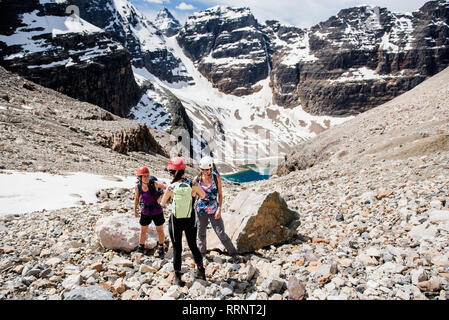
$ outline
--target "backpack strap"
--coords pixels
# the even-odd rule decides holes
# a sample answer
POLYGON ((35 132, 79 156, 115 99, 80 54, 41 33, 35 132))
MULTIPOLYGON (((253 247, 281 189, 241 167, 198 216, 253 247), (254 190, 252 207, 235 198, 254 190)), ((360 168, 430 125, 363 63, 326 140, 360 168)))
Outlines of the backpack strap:
POLYGON ((141 183, 138 183, 137 186, 139 194, 139 197, 141 195, 143 191, 142 192, 142 187, 141 183))
POLYGON ((217 191, 218 189, 218 174, 214 171, 212 171, 212 173, 216 187, 217 187, 217 191))
MULTIPOLYGON (((194 221, 194 226, 196 229, 197 225, 197 219, 196 215, 197 213, 195 208, 196 196, 192 196, 192 213, 194 221)), ((190 185, 193 189, 193 180, 190 180, 190 185)), ((196 182, 200 181, 197 178, 196 182)))
POLYGON ((138 183, 137 186, 139 194, 139 203, 142 210, 143 208, 144 210, 145 206, 144 202, 143 202, 141 197, 140 197, 143 192, 141 183, 138 183))

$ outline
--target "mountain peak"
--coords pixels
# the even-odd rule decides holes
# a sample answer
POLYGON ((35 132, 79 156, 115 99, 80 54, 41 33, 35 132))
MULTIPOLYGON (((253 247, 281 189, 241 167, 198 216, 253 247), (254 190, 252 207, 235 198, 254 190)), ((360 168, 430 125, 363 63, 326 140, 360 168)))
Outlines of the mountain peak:
POLYGON ((171 13, 165 6, 164 8, 160 10, 154 22, 154 23, 158 28, 159 30, 169 37, 174 35, 177 34, 181 26, 179 22, 171 13))
POLYGON ((157 19, 167 18, 171 20, 177 21, 170 11, 165 7, 159 11, 159 12, 156 18, 157 19))

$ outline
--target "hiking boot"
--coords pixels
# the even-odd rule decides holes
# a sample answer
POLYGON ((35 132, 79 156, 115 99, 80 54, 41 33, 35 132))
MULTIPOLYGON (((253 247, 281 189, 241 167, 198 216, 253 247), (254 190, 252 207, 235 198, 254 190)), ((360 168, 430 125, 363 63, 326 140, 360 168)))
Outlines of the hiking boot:
POLYGON ((241 262, 241 260, 240 256, 236 254, 237 255, 233 255, 230 259, 229 261, 232 263, 237 264, 241 262))
POLYGON ((198 266, 196 273, 196 277, 202 280, 206 280, 205 270, 204 266, 198 266))
POLYGON ((158 242, 157 249, 157 253, 160 258, 163 258, 165 254, 164 248, 164 244, 159 244, 158 242))
POLYGON ((185 283, 181 278, 182 274, 179 272, 175 272, 174 283, 174 284, 179 286, 182 287, 186 284, 185 283))
POLYGON ((201 253, 202 257, 207 260, 210 261, 212 261, 212 256, 211 258, 210 254, 206 253, 201 253))
POLYGON ((137 252, 144 254, 146 253, 146 250, 144 244, 139 244, 138 249, 137 247, 137 252))

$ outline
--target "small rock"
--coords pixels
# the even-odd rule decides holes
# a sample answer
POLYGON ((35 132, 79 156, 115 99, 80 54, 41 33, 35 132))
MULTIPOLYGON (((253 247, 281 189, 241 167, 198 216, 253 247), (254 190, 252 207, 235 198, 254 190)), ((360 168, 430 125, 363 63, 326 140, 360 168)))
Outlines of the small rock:
POLYGON ((156 273, 157 271, 156 269, 151 266, 150 266, 143 264, 142 264, 139 269, 139 272, 143 273, 142 274, 151 272, 152 273, 156 273))
POLYGON ((222 287, 221 291, 220 291, 223 296, 228 296, 233 294, 234 292, 234 288, 230 286, 227 286, 223 288, 222 287))
POLYGON ((269 295, 273 293, 280 293, 286 281, 281 278, 276 276, 271 275, 262 283, 261 288, 261 290, 265 292, 269 295))
POLYGON ((424 269, 420 269, 416 270, 412 270, 410 274, 411 274, 412 283, 415 285, 416 285, 421 282, 428 280, 427 274, 426 273, 424 269))
POLYGON ((120 278, 116 280, 113 286, 117 293, 118 292, 120 294, 124 293, 126 289, 125 286, 125 284, 123 278, 120 278))
POLYGON ((62 283, 62 286, 64 289, 71 290, 77 286, 79 286, 81 282, 81 278, 80 274, 75 274, 77 275, 71 275, 66 278, 62 283))
POLYGON ((64 293, 64 300, 114 300, 112 293, 104 288, 99 286, 91 286, 87 287, 77 287, 73 289, 69 292, 64 293))
POLYGON ((380 257, 381 255, 380 251, 378 249, 374 248, 368 248, 370 249, 366 250, 366 255, 367 255, 371 257, 380 257))
POLYGON ((13 270, 14 272, 18 274, 22 274, 24 267, 23 265, 18 265, 20 266, 16 266, 13 270))
POLYGON ((297 278, 295 276, 291 276, 288 281, 287 288, 289 293, 289 297, 294 300, 303 300, 305 295, 305 287, 303 283, 297 278))
POLYGON ((121 295, 121 299, 124 300, 135 300, 139 298, 139 293, 137 291, 131 290, 127 290, 121 295))
POLYGON ((42 270, 40 274, 39 275, 40 278, 44 278, 49 277, 52 273, 53 272, 52 269, 48 268, 43 270, 42 270))
POLYGON ((335 264, 326 264, 320 266, 315 276, 317 277, 321 277, 336 274, 337 272, 337 265, 335 264))
POLYGON ((410 300, 410 294, 405 292, 402 290, 398 290, 397 294, 395 295, 402 300, 410 300))
POLYGON ((378 261, 370 256, 365 254, 360 254, 362 255, 357 256, 357 260, 361 262, 363 265, 368 266, 374 266, 378 265, 378 261))
POLYGON ((101 272, 102 270, 102 263, 100 262, 96 263, 95 263, 90 266, 90 268, 96 270, 97 272, 101 272))
POLYGON ((60 264, 62 260, 60 258, 56 257, 52 258, 46 261, 46 264, 50 266, 55 266, 59 264, 59 262, 60 264))
POLYGON ((431 278, 430 280, 421 282, 417 285, 420 290, 426 292, 435 292, 439 291, 442 287, 442 285, 438 278, 431 278))

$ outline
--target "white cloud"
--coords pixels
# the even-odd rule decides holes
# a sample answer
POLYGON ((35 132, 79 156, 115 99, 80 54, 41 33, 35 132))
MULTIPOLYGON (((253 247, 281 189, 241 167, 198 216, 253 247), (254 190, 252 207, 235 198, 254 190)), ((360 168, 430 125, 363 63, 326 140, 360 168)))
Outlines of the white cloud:
POLYGON ((192 10, 196 8, 194 6, 190 4, 186 4, 185 2, 181 2, 178 6, 176 6, 177 9, 182 10, 192 10))
POLYGON ((224 5, 228 5, 238 7, 249 7, 256 18, 261 22, 268 20, 275 20, 301 27, 309 27, 318 23, 325 21, 332 16, 337 14, 342 9, 358 6, 365 4, 376 6, 385 7, 394 12, 411 12, 419 9, 427 0, 397 0, 393 1, 389 0, 303 0, 299 1, 285 0, 247 0, 243 1, 239 0, 196 0, 207 6, 224 5))
MULTIPOLYGON (((143 0, 146 2, 152 3, 161 4, 165 1, 163 0, 143 0)), ((167 0, 166 2, 168 2, 167 0)))

